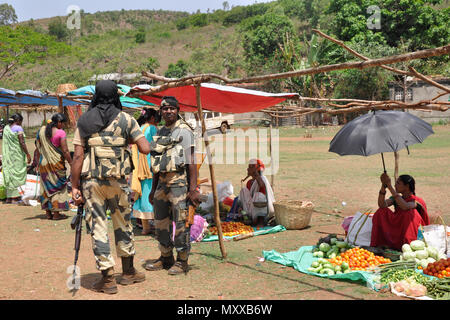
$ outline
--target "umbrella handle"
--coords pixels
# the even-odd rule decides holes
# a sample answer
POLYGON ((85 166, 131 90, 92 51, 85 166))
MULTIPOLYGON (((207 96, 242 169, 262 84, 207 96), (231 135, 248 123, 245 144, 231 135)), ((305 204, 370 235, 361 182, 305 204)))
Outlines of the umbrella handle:
POLYGON ((382 152, 381 154, 382 160, 383 165, 384 173, 387 173, 385 166, 384 156, 382 152))

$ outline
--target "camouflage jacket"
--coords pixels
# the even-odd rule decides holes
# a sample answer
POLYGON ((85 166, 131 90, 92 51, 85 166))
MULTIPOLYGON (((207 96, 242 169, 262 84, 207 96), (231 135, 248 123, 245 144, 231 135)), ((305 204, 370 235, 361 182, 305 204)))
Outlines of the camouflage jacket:
POLYGON ((119 179, 127 177, 133 171, 133 165, 131 159, 131 154, 128 147, 128 140, 137 136, 141 133, 138 125, 132 117, 125 113, 121 112, 115 120, 106 128, 100 132, 96 133, 89 137, 85 143, 85 155, 82 170, 82 176, 85 178, 93 178, 102 179, 115 178, 119 179))
POLYGON ((159 178, 159 182, 169 186, 186 186, 188 179, 187 173, 188 171, 189 158, 186 152, 186 147, 191 145, 193 142, 193 134, 191 128, 180 121, 177 121, 172 127, 163 127, 158 131, 157 135, 153 136, 153 141, 150 143, 151 147, 151 165, 153 173, 160 173, 159 178), (192 135, 192 141, 184 140, 187 132, 187 136, 192 135), (182 130, 188 130, 183 132, 182 130))

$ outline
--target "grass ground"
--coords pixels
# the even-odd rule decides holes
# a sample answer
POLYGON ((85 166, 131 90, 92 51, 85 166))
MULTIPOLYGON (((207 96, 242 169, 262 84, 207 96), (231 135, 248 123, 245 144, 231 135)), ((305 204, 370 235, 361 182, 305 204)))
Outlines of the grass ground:
MULTIPOLYGON (((0 289, 0 299, 75 300, 106 299, 132 300, 137 299, 200 300, 232 299, 305 300, 387 300, 399 298, 389 293, 376 292, 366 287, 363 283, 329 280, 300 273, 291 268, 267 261, 259 261, 263 250, 285 252, 296 250, 302 246, 313 244, 326 233, 344 233, 340 226, 344 217, 369 208, 375 209, 379 187, 379 176, 382 171, 381 159, 378 155, 365 158, 353 156, 341 157, 328 151, 328 145, 338 128, 310 129, 313 138, 304 138, 305 129, 295 128, 281 128, 279 142, 280 168, 273 181, 276 199, 290 199, 309 200, 316 204, 310 227, 302 230, 290 230, 280 233, 260 236, 240 241, 226 241, 227 260, 222 259, 218 242, 198 243, 193 244, 190 260, 191 270, 186 276, 171 277, 164 271, 146 272, 147 281, 132 286, 120 287, 118 295, 108 296, 93 292, 88 288, 99 278, 92 252, 90 236, 83 232, 81 252, 78 264, 81 270, 81 289, 73 296, 67 289, 66 282, 70 275, 65 271, 72 264, 74 233, 70 227, 70 220, 48 221, 39 207, 28 207, 0 204, 0 232, 3 236, 0 245, 0 267, 2 278, 0 289)), ((400 173, 408 173, 415 177, 417 184, 417 194, 426 200, 430 214, 440 213, 448 225, 450 221, 450 186, 450 126, 435 126, 435 134, 426 139, 424 143, 410 148, 411 154, 400 152, 400 173)), ((147 259, 158 257, 157 241, 151 236, 143 236, 135 229, 136 263, 139 269, 147 259)), ((215 165, 216 181, 231 181, 237 195, 240 188, 240 181, 246 174, 246 164, 215 165)), ((394 162, 392 155, 386 154, 386 162, 389 174, 393 175, 394 162)), ((208 166, 203 166, 199 174, 203 177, 209 177, 208 166)), ((33 140, 28 140, 27 145, 33 150, 33 140)), ((120 260, 115 272, 121 273, 120 260)))

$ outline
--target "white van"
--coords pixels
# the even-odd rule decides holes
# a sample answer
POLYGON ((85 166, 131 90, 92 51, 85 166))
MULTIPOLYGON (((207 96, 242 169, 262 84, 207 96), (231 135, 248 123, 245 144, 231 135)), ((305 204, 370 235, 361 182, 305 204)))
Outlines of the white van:
MULTIPOLYGON (((235 122, 233 114, 208 111, 203 111, 203 115, 205 122, 206 130, 215 129, 219 129, 221 133, 226 133, 227 130, 231 128, 231 127, 235 122)), ((190 112, 185 112, 183 116, 187 123, 195 130, 198 125, 201 129, 201 124, 199 120, 198 124, 194 114, 190 112)))

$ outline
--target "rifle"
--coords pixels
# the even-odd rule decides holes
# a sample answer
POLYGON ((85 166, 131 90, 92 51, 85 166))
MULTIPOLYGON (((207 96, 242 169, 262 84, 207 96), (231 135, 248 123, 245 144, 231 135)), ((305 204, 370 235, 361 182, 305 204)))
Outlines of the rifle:
POLYGON ((75 255, 73 269, 73 284, 75 283, 76 273, 76 266, 78 259, 79 252, 81 243, 82 227, 83 212, 84 204, 80 204, 78 207, 77 214, 78 215, 74 216, 71 222, 71 226, 72 230, 75 230, 75 247, 74 245, 75 255))

